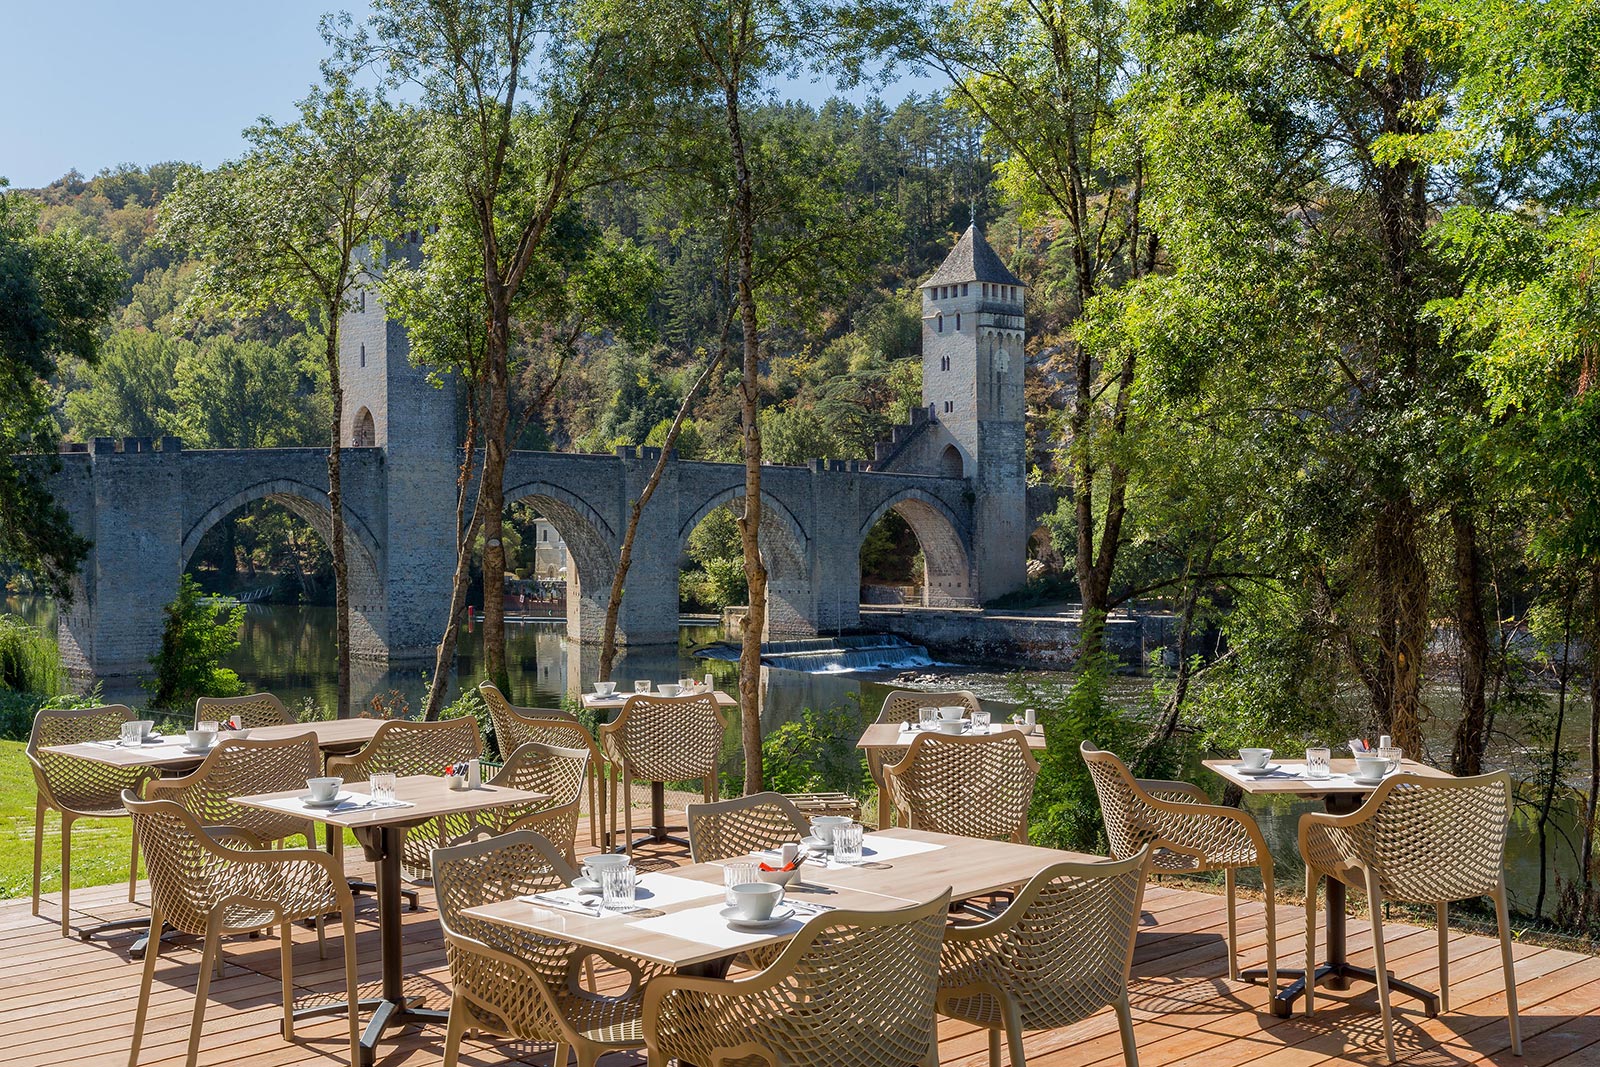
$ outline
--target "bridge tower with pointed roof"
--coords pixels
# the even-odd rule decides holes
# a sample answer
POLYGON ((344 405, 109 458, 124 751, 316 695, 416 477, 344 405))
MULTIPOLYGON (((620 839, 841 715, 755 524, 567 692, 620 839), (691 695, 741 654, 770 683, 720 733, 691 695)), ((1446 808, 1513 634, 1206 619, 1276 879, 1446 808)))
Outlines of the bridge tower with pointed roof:
POLYGON ((1026 582, 1027 510, 1024 409, 1024 283, 1006 266, 974 223, 967 229, 941 266, 922 284, 923 402, 945 443, 939 459, 940 473, 969 478, 974 495, 973 598, 982 603, 1021 587, 1026 582))

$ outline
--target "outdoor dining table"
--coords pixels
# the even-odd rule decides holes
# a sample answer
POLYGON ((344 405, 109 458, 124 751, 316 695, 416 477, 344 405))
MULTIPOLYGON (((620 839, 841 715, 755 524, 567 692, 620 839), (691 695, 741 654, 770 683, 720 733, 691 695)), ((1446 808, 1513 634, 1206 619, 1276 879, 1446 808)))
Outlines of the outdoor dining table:
MULTIPOLYGON (((1237 760, 1203 760, 1204 766, 1248 794, 1321 799, 1327 812, 1342 815, 1357 810, 1378 786, 1356 782, 1351 776, 1355 769, 1355 759, 1331 759, 1329 778, 1308 778, 1304 761, 1276 760, 1279 770, 1267 775, 1243 775, 1236 770, 1237 760)), ((1314 975, 1308 976, 1304 970, 1279 968, 1279 975, 1299 977, 1274 995, 1272 1007, 1276 1016, 1289 1018, 1295 1001, 1303 995, 1307 980, 1336 989, 1346 989, 1351 978, 1376 982, 1376 971, 1351 964, 1347 959, 1346 894, 1344 883, 1329 877, 1326 881, 1325 924, 1326 962, 1315 966, 1314 975)), ((1438 1015, 1438 997, 1434 993, 1390 975, 1389 988, 1403 992, 1421 1001, 1429 1018, 1438 1015)), ((1453 777, 1446 772, 1405 759, 1397 771, 1438 778, 1453 777)), ((1242 971, 1241 977, 1252 982, 1266 979, 1264 968, 1242 971)))
MULTIPOLYGON (((869 723, 858 740, 856 747, 865 751, 908 748, 919 733, 926 732, 915 724, 902 724, 891 722, 869 723)), ((1042 726, 1036 726, 1031 729, 1013 724, 991 723, 989 733, 1008 731, 1023 733, 1030 749, 1036 752, 1046 748, 1046 740, 1042 726)), ((872 773, 879 795, 879 825, 885 824, 888 813, 886 784, 875 760, 872 773)), ((972 736, 966 733, 954 736, 972 736)))
MULTIPOLYGON (((360 1002, 362 1008, 374 1011, 361 1040, 363 1067, 373 1064, 375 1046, 389 1026, 407 1023, 447 1023, 448 1012, 421 1008, 408 1002, 403 992, 401 890, 401 860, 405 829, 444 814, 473 812, 549 799, 547 794, 488 785, 462 790, 451 789, 446 778, 426 775, 400 777, 396 784, 396 801, 377 804, 363 803, 370 795, 366 783, 346 785, 345 790, 355 795, 355 807, 309 808, 302 804, 303 789, 233 798, 234 803, 279 811, 290 811, 326 825, 352 831, 376 866, 380 940, 381 997, 360 1002)), ((296 1018, 339 1013, 347 1006, 336 1004, 297 1009, 296 1018)))

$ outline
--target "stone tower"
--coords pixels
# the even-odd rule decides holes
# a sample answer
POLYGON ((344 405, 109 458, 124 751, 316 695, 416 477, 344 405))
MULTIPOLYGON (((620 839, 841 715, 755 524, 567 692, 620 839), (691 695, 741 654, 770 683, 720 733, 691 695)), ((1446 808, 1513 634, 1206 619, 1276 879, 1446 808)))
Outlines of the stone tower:
POLYGON ((945 443, 938 460, 940 474, 970 478, 974 495, 974 597, 981 603, 1021 587, 1026 581, 1027 520, 1024 409, 1024 283, 1007 268, 974 224, 965 232, 942 265, 922 284, 923 400, 945 443))

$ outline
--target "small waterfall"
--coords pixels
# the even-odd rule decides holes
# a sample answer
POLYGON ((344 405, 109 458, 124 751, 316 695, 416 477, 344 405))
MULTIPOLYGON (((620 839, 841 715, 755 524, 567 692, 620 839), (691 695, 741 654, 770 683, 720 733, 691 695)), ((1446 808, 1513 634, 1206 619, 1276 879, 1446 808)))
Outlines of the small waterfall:
MULTIPOLYGON (((865 634, 836 637, 770 642, 762 645, 762 661, 765 666, 814 674, 913 668, 935 665, 924 646, 912 644, 895 635, 883 634, 865 634)), ((702 658, 737 661, 740 653, 738 645, 720 642, 695 650, 694 655, 702 658)))

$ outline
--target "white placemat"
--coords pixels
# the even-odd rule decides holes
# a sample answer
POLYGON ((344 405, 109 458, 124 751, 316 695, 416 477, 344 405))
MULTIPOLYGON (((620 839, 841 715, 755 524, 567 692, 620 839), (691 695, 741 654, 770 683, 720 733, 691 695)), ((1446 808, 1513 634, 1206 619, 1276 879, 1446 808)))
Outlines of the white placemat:
POLYGON ((741 930, 731 927, 721 914, 725 907, 723 901, 711 905, 685 910, 662 916, 640 920, 629 924, 642 930, 666 934, 684 940, 706 945, 733 950, 763 941, 773 936, 794 936, 812 915, 798 912, 794 917, 770 928, 758 931, 741 930))
POLYGON ((654 908, 712 898, 723 898, 726 892, 723 886, 708 882, 653 872, 638 876, 635 901, 637 905, 654 908))
POLYGON ((1350 782, 1352 776, 1346 773, 1333 772, 1321 778, 1312 777, 1302 764, 1279 765, 1273 772, 1263 775, 1252 775, 1240 773, 1234 765, 1222 765, 1216 768, 1226 776, 1241 784, 1256 781, 1274 781, 1297 780, 1320 784, 1350 782))
POLYGON ((378 802, 360 794, 354 794, 349 799, 334 807, 308 806, 298 797, 272 799, 258 802, 263 806, 271 807, 297 814, 317 815, 322 814, 348 814, 353 812, 394 808, 405 808, 414 807, 413 803, 400 800, 378 802))
MULTIPOLYGON (((941 849, 946 846, 938 843, 884 836, 868 833, 863 836, 862 862, 881 861, 909 856, 941 849)), ((829 857, 811 855, 801 871, 814 866, 830 869, 852 866, 854 864, 838 864, 829 857)), ((774 864, 782 858, 777 849, 751 854, 756 859, 774 864)))

